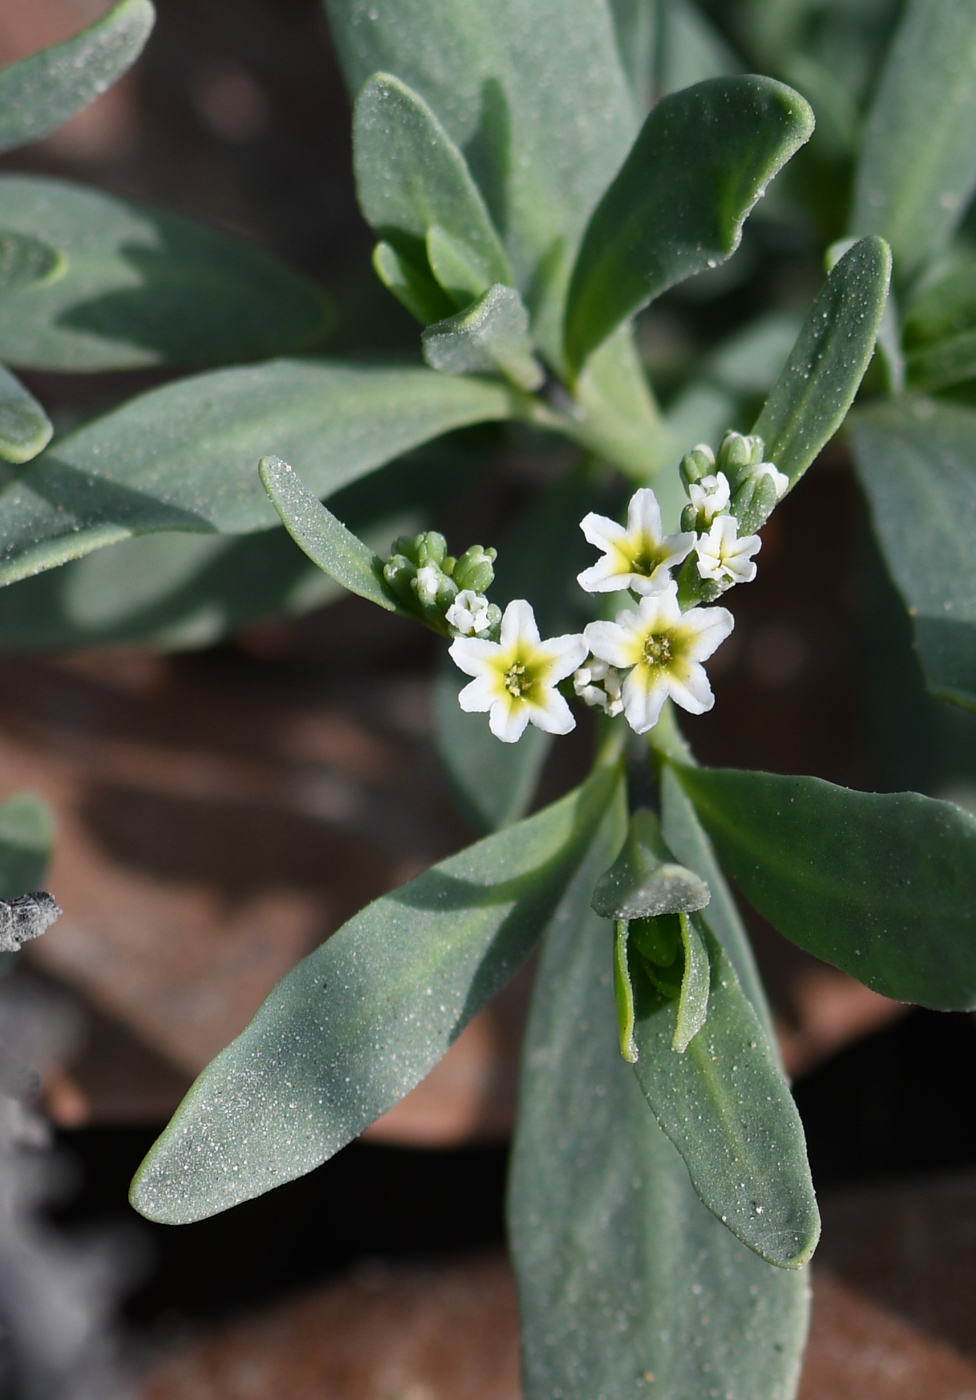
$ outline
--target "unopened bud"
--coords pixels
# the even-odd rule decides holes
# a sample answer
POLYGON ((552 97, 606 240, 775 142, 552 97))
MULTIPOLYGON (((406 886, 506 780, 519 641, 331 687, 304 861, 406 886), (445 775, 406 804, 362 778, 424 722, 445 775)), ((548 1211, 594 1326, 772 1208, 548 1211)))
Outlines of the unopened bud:
POLYGON ((714 472, 715 468, 715 458, 713 452, 707 444, 700 444, 683 457, 679 469, 686 488, 691 484, 714 472))
POLYGON ((458 558, 454 566, 453 575, 454 582, 460 590, 470 590, 483 595, 494 579, 493 563, 498 555, 493 548, 484 549, 479 545, 473 545, 458 558))

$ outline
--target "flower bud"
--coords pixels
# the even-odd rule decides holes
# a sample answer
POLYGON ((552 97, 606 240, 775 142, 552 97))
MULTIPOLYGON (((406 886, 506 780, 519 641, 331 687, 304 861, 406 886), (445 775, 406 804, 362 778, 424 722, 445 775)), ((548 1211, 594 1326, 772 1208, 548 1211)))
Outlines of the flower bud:
POLYGON ((760 528, 768 518, 788 487, 788 478, 770 463, 761 462, 743 476, 733 496, 731 511, 738 521, 740 534, 749 534, 760 528))
POLYGON ((492 547, 486 550, 479 545, 473 545, 456 561, 453 571, 453 579, 459 590, 471 590, 476 593, 483 594, 494 580, 493 564, 498 554, 492 547))
POLYGON ((700 444, 683 457, 679 469, 686 488, 691 484, 714 472, 715 468, 715 458, 709 446, 705 444, 700 444))

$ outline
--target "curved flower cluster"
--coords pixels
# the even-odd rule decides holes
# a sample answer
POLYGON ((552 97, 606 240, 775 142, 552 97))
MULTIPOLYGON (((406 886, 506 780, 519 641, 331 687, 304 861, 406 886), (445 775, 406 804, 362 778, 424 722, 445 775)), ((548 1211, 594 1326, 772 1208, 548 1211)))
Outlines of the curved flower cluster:
MULTIPOLYGON (((560 686, 570 679, 577 698, 613 717, 622 714, 639 735, 653 728, 667 699, 695 715, 712 708, 714 697, 703 664, 732 632, 735 621, 727 608, 709 605, 732 585, 754 580, 761 541, 755 533, 787 490, 788 479, 763 458, 762 439, 729 432, 716 457, 706 445, 699 446, 682 460, 681 472, 689 499, 678 533, 665 535, 658 501, 651 488, 638 488, 628 504, 626 525, 592 512, 580 522, 585 539, 602 551, 602 557, 578 576, 579 585, 589 593, 630 593, 631 600, 613 619, 591 622, 583 632, 542 640, 531 605, 521 598, 510 603, 501 617, 483 594, 471 588, 456 591, 442 616, 453 638, 449 655, 472 680, 460 691, 459 702, 464 711, 488 713, 491 732, 505 742, 516 742, 530 723, 549 733, 565 734, 576 725, 560 686)), ((410 583, 414 591, 425 589, 423 563, 410 583)), ((432 589, 432 599, 444 597, 443 587, 432 589)))

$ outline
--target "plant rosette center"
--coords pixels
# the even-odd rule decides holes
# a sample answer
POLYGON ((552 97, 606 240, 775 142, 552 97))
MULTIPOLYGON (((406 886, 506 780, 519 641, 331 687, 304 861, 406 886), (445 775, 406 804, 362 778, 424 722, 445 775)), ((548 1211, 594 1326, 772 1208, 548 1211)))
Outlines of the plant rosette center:
POLYGON ((587 655, 587 646, 579 633, 541 640, 532 607, 524 600, 513 600, 506 609, 501 621, 499 642, 463 637, 454 640, 449 653, 460 669, 474 679, 459 694, 460 707, 467 712, 488 712, 491 732, 505 742, 516 742, 530 723, 551 734, 567 734, 575 725, 569 706, 556 687, 578 668, 587 655))

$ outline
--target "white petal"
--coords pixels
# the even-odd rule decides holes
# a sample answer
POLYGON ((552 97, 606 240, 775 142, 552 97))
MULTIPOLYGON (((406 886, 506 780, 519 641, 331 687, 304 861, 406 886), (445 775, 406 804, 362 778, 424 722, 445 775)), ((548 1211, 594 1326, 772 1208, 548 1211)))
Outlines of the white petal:
POLYGON ((617 522, 607 517, 591 512, 584 517, 579 526, 588 542, 598 548, 607 551, 612 551, 617 545, 626 543, 628 536, 626 529, 617 522))
MULTIPOLYGON (((683 619, 677 596, 677 584, 672 580, 665 588, 654 594, 642 598, 637 613, 637 621, 643 638, 651 630, 659 630, 675 626, 683 619)), ((618 614, 616 622, 625 626, 624 615, 618 614)))
POLYGON ((690 713, 695 714, 705 713, 714 706, 714 697, 704 668, 696 662, 689 662, 682 675, 676 676, 672 671, 668 688, 675 703, 690 713))
POLYGON ((658 671, 653 671, 648 667, 638 664, 629 674, 624 681, 621 694, 625 715, 630 726, 639 734, 647 733, 657 722, 669 689, 665 676, 658 671))
POLYGON ((685 614, 682 620, 685 632, 682 654, 689 662, 700 662, 711 656, 718 647, 731 633, 734 627, 734 618, 729 610, 721 607, 695 607, 685 614))
POLYGON ((642 638, 625 629, 618 623, 599 621, 587 625, 583 634, 586 643, 595 656, 615 666, 626 667, 633 665, 640 660, 642 653, 642 638))
POLYGON ((567 677, 581 665, 588 653, 588 646, 583 634, 565 634, 547 640, 541 645, 541 650, 552 657, 549 678, 554 683, 567 677))
POLYGON ((502 617, 500 629, 500 640, 503 648, 508 648, 520 641, 538 643, 541 638, 531 605, 525 599, 515 599, 508 604, 502 617))
POLYGON ((620 592, 631 586, 630 581, 634 576, 620 569, 620 556, 608 552, 603 558, 577 576, 577 581, 584 590, 591 593, 612 592, 620 592))
POLYGON ((508 699, 498 699, 491 707, 489 719, 489 728, 496 737, 507 743, 513 743, 520 739, 529 722, 529 707, 523 702, 513 702, 508 699))
POLYGON ((492 663, 499 655, 502 649, 498 644, 485 639, 469 638, 456 638, 448 649, 448 653, 459 669, 471 676, 479 676, 487 674, 492 667, 492 663))
POLYGON ((458 698, 460 708, 464 711, 469 713, 486 712, 498 701, 498 684, 488 676, 479 676, 460 691, 458 698))
POLYGON ((528 708, 528 716, 531 723, 545 732, 560 735, 568 733, 574 728, 576 723, 569 706, 564 697, 554 689, 546 688, 535 704, 528 708))
POLYGON ((644 487, 635 492, 628 505, 628 533, 631 537, 638 538, 643 535, 655 542, 660 542, 662 538, 662 524, 660 508, 654 491, 650 488, 644 487))

